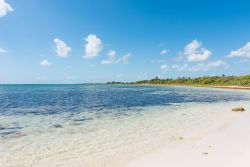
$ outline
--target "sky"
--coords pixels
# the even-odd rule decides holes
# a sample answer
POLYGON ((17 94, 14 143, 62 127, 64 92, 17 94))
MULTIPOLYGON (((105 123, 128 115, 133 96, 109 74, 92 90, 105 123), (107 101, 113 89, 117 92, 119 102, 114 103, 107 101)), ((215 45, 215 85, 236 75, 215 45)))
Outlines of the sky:
POLYGON ((0 0, 0 83, 100 83, 110 81, 133 81, 153 78, 157 76, 164 78, 191 77, 217 75, 241 75, 250 74, 250 1, 238 0, 156 0, 49 0, 0 0))

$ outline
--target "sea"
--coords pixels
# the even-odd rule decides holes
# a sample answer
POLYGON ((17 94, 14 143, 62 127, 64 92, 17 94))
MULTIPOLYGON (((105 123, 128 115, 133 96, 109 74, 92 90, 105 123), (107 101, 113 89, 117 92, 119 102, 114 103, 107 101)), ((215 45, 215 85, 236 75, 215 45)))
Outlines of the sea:
POLYGON ((126 85, 98 84, 59 84, 47 85, 38 84, 16 85, 0 85, 0 166, 5 167, 9 167, 44 166, 48 167, 61 166, 99 167, 106 166, 118 166, 130 160, 145 154, 188 138, 196 137, 212 131, 217 128, 224 122, 225 123, 233 117, 231 109, 234 107, 249 105, 250 97, 249 91, 241 90, 234 90, 172 86, 126 85))

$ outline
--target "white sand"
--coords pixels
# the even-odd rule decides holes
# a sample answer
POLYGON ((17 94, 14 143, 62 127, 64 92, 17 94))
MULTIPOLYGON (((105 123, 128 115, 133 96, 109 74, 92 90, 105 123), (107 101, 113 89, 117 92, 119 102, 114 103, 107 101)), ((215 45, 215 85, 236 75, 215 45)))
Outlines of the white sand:
POLYGON ((239 113, 232 113, 236 116, 227 125, 220 129, 214 132, 204 136, 198 139, 194 139, 189 137, 185 138, 185 136, 177 143, 169 148, 163 149, 153 153, 144 156, 138 159, 130 161, 130 162, 122 167, 188 167, 250 167, 250 111, 248 107, 245 112, 239 113))

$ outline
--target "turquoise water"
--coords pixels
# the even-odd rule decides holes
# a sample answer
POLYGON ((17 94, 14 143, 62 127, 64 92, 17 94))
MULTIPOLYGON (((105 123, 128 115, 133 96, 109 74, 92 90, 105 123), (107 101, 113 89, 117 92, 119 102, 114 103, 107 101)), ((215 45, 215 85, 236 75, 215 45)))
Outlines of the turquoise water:
POLYGON ((80 84, 78 85, 0 85, 0 162, 5 166, 46 166, 67 165, 72 164, 72 161, 77 162, 76 165, 99 166, 104 162, 110 161, 114 155, 122 155, 126 153, 138 152, 147 146, 147 149, 152 148, 163 142, 170 141, 172 137, 176 136, 191 128, 204 124, 204 126, 209 124, 209 118, 214 116, 219 117, 220 112, 227 110, 234 105, 250 101, 250 94, 243 91, 201 88, 179 87, 143 86, 127 85, 87 84, 80 84))
MULTIPOLYGON (((89 84, 84 84, 80 85, 0 85, 0 115, 9 116, 26 117, 38 115, 47 116, 54 116, 66 113, 67 115, 67 122, 71 122, 72 125, 79 124, 83 124, 96 118, 101 119, 106 116, 111 115, 119 117, 120 116, 127 116, 134 112, 140 112, 143 108, 153 106, 167 106, 175 104, 181 104, 191 102, 204 102, 211 103, 215 102, 232 101, 248 100, 249 97, 239 92, 228 93, 228 91, 205 89, 199 89, 184 87, 167 87, 123 85, 90 84, 89 84), (82 117, 74 117, 80 113, 87 113, 82 117), (87 115, 93 115, 94 113, 95 117, 90 117, 87 115)), ((23 128, 27 128, 29 125, 22 126, 20 122, 14 120, 6 125, 0 124, 0 137, 5 137, 22 131, 23 128)), ((50 128, 55 128, 62 127, 63 125, 55 122, 50 128)))
POLYGON ((123 113, 119 110, 129 110, 134 111, 133 107, 161 106, 170 105, 174 103, 201 102, 237 101, 248 98, 237 92, 233 93, 228 93, 228 91, 222 91, 207 89, 199 89, 184 87, 166 87, 144 86, 118 85, 94 84, 84 84, 80 85, 0 85, 0 115, 27 115, 31 114, 36 115, 48 115, 59 114, 65 112, 72 113, 72 114, 80 112, 105 112, 112 109, 112 112, 117 112, 118 115, 123 113))

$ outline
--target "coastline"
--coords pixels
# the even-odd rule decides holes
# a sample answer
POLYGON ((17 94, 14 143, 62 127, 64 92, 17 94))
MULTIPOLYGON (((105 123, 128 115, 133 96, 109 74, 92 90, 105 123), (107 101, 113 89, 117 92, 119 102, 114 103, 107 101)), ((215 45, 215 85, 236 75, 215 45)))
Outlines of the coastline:
MULTIPOLYGON (((244 127, 250 127, 249 124, 242 125, 242 116, 249 122, 250 115, 247 113, 250 111, 249 98, 243 98, 243 100, 227 100, 227 96, 231 94, 235 97, 250 95, 248 91, 235 91, 231 92, 223 91, 214 91, 203 89, 192 91, 195 89, 181 89, 177 92, 183 95, 187 91, 196 97, 215 98, 223 92, 227 92, 217 101, 194 101, 178 104, 173 104, 169 106, 148 106, 140 108, 142 112, 135 112, 128 115, 117 116, 99 117, 91 116, 96 119, 88 120, 82 124, 79 124, 79 118, 87 118, 92 115, 87 115, 83 112, 75 115, 72 119, 76 119, 78 124, 69 124, 69 116, 66 112, 61 114, 56 118, 52 115, 48 117, 40 116, 33 116, 29 119, 24 119, 24 117, 8 116, 4 116, 0 117, 3 120, 8 121, 16 120, 16 122, 25 123, 19 125, 24 127, 29 124, 32 117, 33 124, 39 125, 33 129, 25 129, 0 141, 3 146, 4 151, 0 161, 5 166, 59 166, 116 167, 161 167, 165 166, 180 167, 184 166, 191 167, 196 167, 193 163, 199 158, 203 158, 211 155, 211 151, 210 144, 212 147, 212 152, 218 145, 222 145, 227 138, 235 135, 240 138, 249 139, 245 134, 238 133, 244 127), (223 134, 218 144, 217 138, 233 125, 238 117, 240 124, 235 130, 229 132, 226 138, 223 134), (231 111, 233 107, 244 107, 247 111, 239 114, 231 111), (182 164, 178 164, 180 158, 190 162, 189 166, 182 164), (206 95, 205 93, 198 95, 200 91, 210 91, 214 93, 206 95), (56 122, 58 126, 51 126, 50 122, 56 122), (199 144, 202 140, 206 140, 204 144, 199 144), (210 136, 215 136, 214 138, 207 140, 210 136)), ((164 91, 156 87, 154 91, 149 92, 154 95, 160 93, 169 94, 168 88, 164 91)), ((241 141, 237 139, 237 142, 233 141, 230 144, 237 148, 242 149, 241 141)), ((219 157, 224 156, 222 152, 228 146, 224 146, 220 151, 216 152, 219 157)), ((139 87, 134 87, 133 90, 137 91, 139 87)), ((204 166, 202 161, 198 166, 204 166)), ((223 160, 230 157, 220 158, 223 160)), ((248 132, 249 129, 243 129, 248 132)), ((228 152, 233 153, 230 149, 228 152)))
POLYGON ((250 155, 250 113, 250 106, 248 105, 245 112, 241 113, 230 113, 234 115, 226 124, 219 127, 214 131, 195 139, 188 137, 181 138, 177 143, 168 148, 163 148, 159 150, 143 156, 138 159, 132 160, 126 164, 119 167, 135 167, 139 166, 144 167, 155 167, 153 166, 162 167, 170 166, 173 167, 201 167, 199 166, 208 167, 214 166, 227 167, 249 167, 250 165, 249 155, 250 155))
POLYGON ((250 86, 221 86, 217 85, 219 86, 215 85, 186 85, 170 84, 131 84, 134 85, 150 86, 170 86, 185 87, 203 88, 211 88, 224 89, 228 89, 243 90, 250 90, 250 86))

